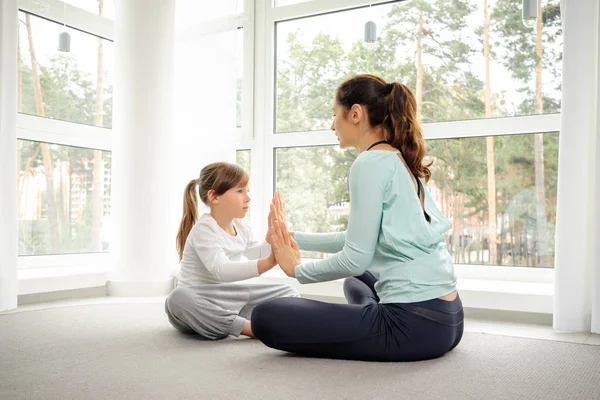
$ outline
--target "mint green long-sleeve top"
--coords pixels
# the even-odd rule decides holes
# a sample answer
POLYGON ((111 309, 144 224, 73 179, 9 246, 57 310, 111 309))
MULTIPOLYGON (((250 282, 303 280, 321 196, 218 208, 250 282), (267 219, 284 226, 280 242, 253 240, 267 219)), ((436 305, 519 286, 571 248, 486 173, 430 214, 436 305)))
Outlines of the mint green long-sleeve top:
POLYGON ((362 151, 351 166, 349 175, 350 213, 347 231, 335 233, 312 233, 296 232, 294 237, 301 249, 335 254, 326 259, 302 264, 295 268, 296 279, 301 283, 313 283, 360 275, 368 269, 378 280, 375 287, 381 303, 409 303, 429 300, 447 295, 456 289, 456 278, 451 256, 446 248, 443 233, 450 229, 451 225, 435 204, 428 190, 424 190, 424 209, 432 220, 427 222, 409 171, 395 152, 383 150, 362 151))

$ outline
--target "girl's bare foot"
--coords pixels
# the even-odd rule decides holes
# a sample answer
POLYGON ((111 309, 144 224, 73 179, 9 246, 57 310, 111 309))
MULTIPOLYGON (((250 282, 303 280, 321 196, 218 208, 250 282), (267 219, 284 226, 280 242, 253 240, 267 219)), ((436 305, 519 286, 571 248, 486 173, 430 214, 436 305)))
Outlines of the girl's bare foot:
POLYGON ((241 334, 247 336, 251 338, 255 338, 255 337, 252 332, 251 327, 250 321, 247 320, 243 329, 241 332, 241 334))

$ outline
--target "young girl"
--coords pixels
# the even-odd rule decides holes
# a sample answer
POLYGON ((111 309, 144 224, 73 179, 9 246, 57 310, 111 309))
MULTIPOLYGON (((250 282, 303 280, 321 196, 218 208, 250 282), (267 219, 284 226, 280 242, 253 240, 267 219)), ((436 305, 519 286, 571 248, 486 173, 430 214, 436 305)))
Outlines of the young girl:
POLYGON ((172 325, 181 332, 194 332, 207 339, 217 340, 232 335, 237 337, 241 334, 254 338, 249 319, 254 307, 263 301, 280 297, 299 297, 298 293, 292 286, 276 284, 239 284, 234 282, 256 277, 274 267, 276 263, 269 244, 254 239, 250 227, 242 219, 247 213, 250 200, 248 193, 248 175, 243 169, 236 165, 218 161, 203 168, 198 179, 190 181, 185 189, 183 215, 177 237, 177 249, 179 253, 181 269, 177 287, 168 297, 165 304, 165 310, 172 325), (197 186, 203 203, 210 208, 210 213, 198 216, 197 186))

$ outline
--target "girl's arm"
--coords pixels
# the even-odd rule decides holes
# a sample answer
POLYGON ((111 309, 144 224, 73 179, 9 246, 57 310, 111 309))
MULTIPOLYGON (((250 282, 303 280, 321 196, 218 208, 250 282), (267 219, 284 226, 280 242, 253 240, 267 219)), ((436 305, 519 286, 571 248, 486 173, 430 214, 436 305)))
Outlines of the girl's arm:
POLYGON ((255 238, 252 230, 249 224, 248 224, 242 220, 238 220, 241 227, 244 231, 244 234, 248 237, 248 241, 246 249, 243 254, 247 258, 250 260, 253 260, 270 257, 271 253, 271 245, 265 241, 260 241, 255 238))
POLYGON ((242 261, 231 261, 226 255, 222 244, 215 232, 211 231, 209 227, 200 227, 192 231, 192 243, 194 248, 202 263, 211 274, 220 282, 231 282, 244 280, 256 277, 274 267, 276 263, 273 256, 268 256, 258 260, 242 261))

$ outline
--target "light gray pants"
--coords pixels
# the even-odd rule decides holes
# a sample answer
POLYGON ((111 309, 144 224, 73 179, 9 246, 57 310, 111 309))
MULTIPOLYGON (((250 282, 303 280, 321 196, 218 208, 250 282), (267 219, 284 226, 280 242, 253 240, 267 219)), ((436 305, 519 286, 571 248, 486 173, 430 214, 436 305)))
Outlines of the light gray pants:
POLYGON ((300 297, 298 291, 289 285, 281 284, 242 284, 226 283, 224 284, 205 284, 193 287, 177 287, 167 298, 165 304, 165 311, 171 324, 181 332, 190 333, 195 332, 204 338, 214 340, 223 338, 229 335, 239 336, 251 314, 255 306, 267 300, 282 297, 300 297))

